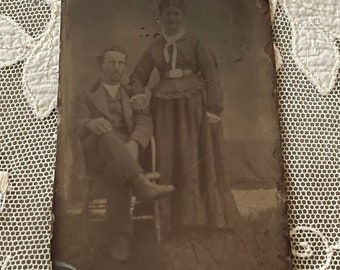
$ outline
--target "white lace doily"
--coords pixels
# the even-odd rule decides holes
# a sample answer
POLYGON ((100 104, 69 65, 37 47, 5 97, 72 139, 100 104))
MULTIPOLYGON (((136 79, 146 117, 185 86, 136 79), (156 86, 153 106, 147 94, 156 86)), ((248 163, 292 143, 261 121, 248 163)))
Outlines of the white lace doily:
MULTIPOLYGON (((282 133, 282 145, 285 173, 288 188, 287 195, 289 220, 294 269, 311 269, 315 270, 340 269, 339 247, 340 206, 339 163, 339 93, 340 89, 339 74, 339 34, 340 17, 338 0, 271 0, 271 9, 275 39, 275 50, 278 75, 278 96, 282 133)), ((0 215, 0 261, 1 269, 50 269, 51 208, 52 204, 56 141, 57 117, 56 106, 58 83, 60 8, 60 0, 1 0, 0 5, 0 89, 1 93, 0 124, 0 188, 2 211, 0 215)))
POLYGON ((307 1, 297 0, 280 0, 271 1, 276 60, 278 73, 278 94, 285 176, 287 184, 287 198, 289 222, 294 269, 311 269, 315 270, 340 269, 340 206, 339 151, 339 95, 340 89, 339 72, 340 2, 336 0, 311 0, 307 1))
POLYGON ((55 109, 57 102, 59 51, 60 0, 13 0, 9 1, 1 0, 0 5, 0 141, 0 210, 0 269, 51 269, 50 252, 53 186, 55 162, 57 121, 58 117, 55 109))

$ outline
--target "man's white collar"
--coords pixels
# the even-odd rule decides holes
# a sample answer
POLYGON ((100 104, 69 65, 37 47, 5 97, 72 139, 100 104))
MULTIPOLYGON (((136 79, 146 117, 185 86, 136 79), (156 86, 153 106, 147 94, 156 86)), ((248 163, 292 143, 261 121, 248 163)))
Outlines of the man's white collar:
POLYGON ((115 98, 118 91, 121 85, 119 84, 111 85, 113 84, 107 84, 103 82, 101 82, 104 87, 109 94, 112 98, 115 98))

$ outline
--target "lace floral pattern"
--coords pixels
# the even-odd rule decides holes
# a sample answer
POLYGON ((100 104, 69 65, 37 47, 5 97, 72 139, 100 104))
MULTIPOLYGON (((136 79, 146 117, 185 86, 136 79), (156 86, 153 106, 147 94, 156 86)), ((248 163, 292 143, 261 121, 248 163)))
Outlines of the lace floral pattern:
POLYGON ((0 270, 27 269, 51 269, 50 250, 52 215, 51 211, 52 205, 58 115, 56 111, 58 82, 60 5, 60 0, 5 0, 0 2, 0 151, 0 270))
POLYGON ((60 1, 44 0, 50 6, 51 12, 51 17, 45 28, 44 32, 35 39, 25 31, 18 23, 8 16, 0 15, 0 37, 1 41, 0 46, 0 68, 12 65, 24 59, 25 63, 23 69, 22 83, 24 92, 29 103, 37 117, 41 119, 47 117, 57 105, 58 83, 59 75, 58 71, 59 67, 59 55, 60 11, 60 1))
POLYGON ((340 2, 332 0, 319 1, 319 0, 304 1, 300 0, 273 0, 271 5, 272 11, 272 16, 275 16, 276 7, 279 5, 283 8, 291 26, 291 45, 292 43, 291 54, 295 63, 313 84, 320 94, 327 94, 334 88, 340 66, 340 55, 336 43, 340 36, 340 2))
POLYGON ((287 201, 292 252, 294 269, 312 270, 340 269, 339 247, 340 242, 339 175, 339 138, 338 134, 339 118, 339 97, 340 87, 339 74, 340 2, 335 0, 318 1, 284 0, 271 0, 271 13, 273 24, 276 60, 278 76, 278 96, 285 175, 287 186, 287 201))

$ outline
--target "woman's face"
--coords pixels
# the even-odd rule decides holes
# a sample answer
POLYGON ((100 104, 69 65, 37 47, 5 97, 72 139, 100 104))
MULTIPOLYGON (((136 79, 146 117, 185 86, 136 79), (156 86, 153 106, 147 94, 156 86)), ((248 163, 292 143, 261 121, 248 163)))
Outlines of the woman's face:
POLYGON ((181 9, 177 8, 178 7, 168 6, 170 7, 165 7, 161 13, 160 18, 164 26, 166 31, 172 32, 176 32, 178 30, 183 26, 184 16, 184 15, 181 9))

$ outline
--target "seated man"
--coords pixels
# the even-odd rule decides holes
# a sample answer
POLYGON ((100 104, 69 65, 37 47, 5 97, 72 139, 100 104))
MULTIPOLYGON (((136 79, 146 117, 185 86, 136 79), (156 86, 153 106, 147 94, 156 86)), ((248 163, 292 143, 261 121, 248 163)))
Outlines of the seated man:
POLYGON ((119 261, 127 260, 129 255, 129 237, 131 229, 130 210, 130 196, 129 189, 132 188, 135 195, 139 200, 155 200, 167 195, 173 191, 173 187, 154 184, 147 179, 137 161, 139 151, 147 146, 152 135, 152 122, 150 114, 140 114, 133 112, 126 90, 121 83, 121 78, 126 64, 127 54, 122 48, 116 46, 103 52, 98 58, 101 74, 101 78, 92 89, 85 90, 74 97, 72 105, 72 121, 75 133, 79 136, 83 146, 87 173, 92 174, 100 174, 110 182, 110 191, 108 211, 112 220, 111 228, 116 236, 112 251, 112 259, 119 261))

